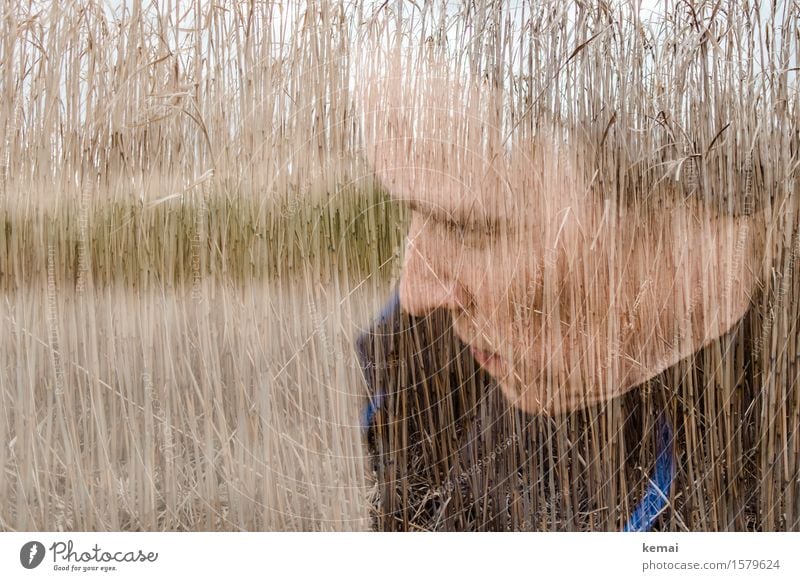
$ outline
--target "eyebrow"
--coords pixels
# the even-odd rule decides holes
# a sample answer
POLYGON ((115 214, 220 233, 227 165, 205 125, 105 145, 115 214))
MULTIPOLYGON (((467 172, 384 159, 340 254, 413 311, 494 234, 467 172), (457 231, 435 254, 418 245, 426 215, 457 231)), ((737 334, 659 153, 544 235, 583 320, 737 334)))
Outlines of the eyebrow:
POLYGON ((492 229, 499 228, 500 221, 496 218, 478 214, 464 208, 459 208, 454 211, 449 212, 444 209, 429 205, 414 199, 407 200, 397 200, 405 204, 407 208, 414 212, 418 212, 440 222, 449 223, 460 225, 480 225, 492 229))

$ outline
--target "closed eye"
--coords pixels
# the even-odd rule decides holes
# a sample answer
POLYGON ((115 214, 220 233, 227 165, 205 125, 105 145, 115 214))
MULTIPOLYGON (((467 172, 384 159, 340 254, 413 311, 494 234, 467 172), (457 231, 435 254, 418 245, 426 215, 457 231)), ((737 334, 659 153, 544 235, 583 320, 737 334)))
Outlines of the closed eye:
POLYGON ((494 241, 500 230, 499 224, 495 221, 471 218, 463 219, 441 210, 437 210, 412 200, 407 203, 408 207, 412 213, 421 217, 423 222, 431 225, 446 237, 464 246, 473 247, 480 247, 494 241))
POLYGON ((448 235, 454 237, 460 243, 467 246, 476 247, 486 244, 492 241, 497 234, 496 229, 487 224, 483 224, 472 222, 467 223, 445 220, 434 220, 434 222, 441 226, 448 235))

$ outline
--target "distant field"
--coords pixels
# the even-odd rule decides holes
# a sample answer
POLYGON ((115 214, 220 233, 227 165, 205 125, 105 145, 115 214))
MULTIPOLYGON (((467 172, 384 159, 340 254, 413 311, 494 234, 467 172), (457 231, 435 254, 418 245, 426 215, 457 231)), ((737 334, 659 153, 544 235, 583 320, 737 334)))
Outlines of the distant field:
POLYGON ((384 277, 396 270, 405 227, 399 206, 379 191, 360 192, 344 189, 322 200, 299 199, 293 202, 218 194, 200 195, 154 203, 134 200, 90 201, 83 207, 78 196, 66 197, 57 204, 42 208, 23 203, 0 205, 0 286, 9 291, 43 277, 51 257, 60 280, 79 286, 91 279, 98 284, 116 283, 147 286, 154 283, 172 286, 208 276, 240 283, 273 279, 310 267, 320 274, 335 269, 384 277))

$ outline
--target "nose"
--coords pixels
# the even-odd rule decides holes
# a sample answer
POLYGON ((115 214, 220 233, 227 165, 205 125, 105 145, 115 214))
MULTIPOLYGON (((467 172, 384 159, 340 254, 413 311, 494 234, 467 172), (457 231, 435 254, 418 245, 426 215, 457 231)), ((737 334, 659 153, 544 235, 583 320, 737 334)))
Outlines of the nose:
POLYGON ((464 308, 466 294, 452 271, 452 264, 448 264, 448 258, 442 254, 447 251, 443 247, 436 248, 422 231, 412 227, 407 242, 404 262, 399 291, 401 307, 408 313, 415 316, 421 316, 437 308, 444 308, 454 311, 464 308))

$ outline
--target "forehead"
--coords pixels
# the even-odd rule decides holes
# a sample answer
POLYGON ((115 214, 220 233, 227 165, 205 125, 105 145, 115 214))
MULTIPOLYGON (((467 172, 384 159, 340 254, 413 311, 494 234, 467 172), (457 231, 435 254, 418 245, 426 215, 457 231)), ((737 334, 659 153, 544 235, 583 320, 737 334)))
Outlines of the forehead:
POLYGON ((577 190, 567 148, 563 146, 554 125, 548 125, 524 137, 508 130, 498 118, 494 95, 483 86, 466 86, 448 76, 426 78, 424 83, 413 85, 400 76, 371 79, 364 92, 367 156, 377 176, 394 198, 402 202, 420 204, 458 214, 472 211, 472 216, 499 220, 528 215, 549 204, 563 206, 565 200, 577 190))
POLYGON ((415 210, 442 210, 457 216, 470 215, 476 219, 483 218, 500 219, 512 215, 515 204, 514 192, 510 190, 496 173, 484 176, 473 170, 455 171, 443 162, 435 161, 429 164, 413 161, 409 163, 394 165, 385 164, 382 169, 376 169, 381 180, 393 199, 409 206, 415 210))
POLYGON ((538 140, 533 147, 518 145, 516 149, 470 147, 466 144, 425 136, 419 136, 412 139, 390 139, 376 144, 373 154, 373 164, 376 174, 395 200, 408 204, 414 209, 421 208, 440 210, 458 217, 468 216, 472 218, 499 221, 524 218, 549 207, 560 207, 571 202, 571 196, 577 189, 567 161, 559 152, 559 146, 550 140, 538 140))

